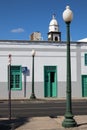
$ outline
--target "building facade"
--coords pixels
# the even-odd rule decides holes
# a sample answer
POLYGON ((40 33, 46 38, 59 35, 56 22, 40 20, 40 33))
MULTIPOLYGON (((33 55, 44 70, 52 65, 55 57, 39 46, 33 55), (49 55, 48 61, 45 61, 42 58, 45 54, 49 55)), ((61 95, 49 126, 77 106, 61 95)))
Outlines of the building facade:
MULTIPOLYGON (((31 52, 33 48, 36 52, 34 65, 34 78, 35 96, 38 98, 44 98, 48 97, 57 98, 65 98, 66 96, 66 43, 64 42, 60 42, 34 41, 0 41, 0 62, 1 60, 0 66, 0 70, 1 74, 0 79, 0 99, 8 99, 8 95, 9 91, 8 86, 8 71, 9 59, 9 55, 11 55, 11 93, 12 99, 22 99, 26 98, 29 99, 31 94, 32 86, 32 57, 31 52)), ((71 70, 72 90, 72 97, 75 98, 87 97, 87 43, 76 42, 71 42, 71 70)))

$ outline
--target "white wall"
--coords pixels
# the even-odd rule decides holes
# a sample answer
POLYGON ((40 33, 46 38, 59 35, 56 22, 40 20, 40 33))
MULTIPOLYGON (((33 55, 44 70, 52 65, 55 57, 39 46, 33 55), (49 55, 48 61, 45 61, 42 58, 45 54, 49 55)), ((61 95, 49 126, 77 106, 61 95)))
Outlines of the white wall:
MULTIPOLYGON (((27 77, 27 81, 28 85, 27 89, 28 90, 27 94, 27 98, 29 98, 31 91, 31 86, 28 86, 31 85, 32 77, 32 58, 31 53, 32 49, 34 49, 36 50, 35 61, 35 89, 37 96, 41 98, 41 96, 44 97, 44 90, 43 86, 44 78, 44 65, 51 66, 57 66, 57 70, 58 88, 58 97, 65 97, 66 91, 66 45, 64 44, 56 45, 56 43, 51 45, 47 45, 43 43, 42 45, 28 44, 22 44, 20 45, 16 43, 16 46, 14 43, 13 45, 9 44, 0 45, 0 62, 1 60, 0 67, 0 71, 1 75, 0 78, 0 82, 7 82, 7 75, 8 55, 11 54, 12 56, 12 65, 20 65, 28 67, 30 73, 27 77), (42 93, 38 93, 38 90, 40 92, 42 93), (40 85, 42 86, 39 86, 40 85)), ((76 96, 79 89, 81 89, 81 86, 76 88, 77 80, 77 58, 76 45, 72 45, 74 46, 71 46, 71 76, 72 84, 73 84, 76 86, 72 88, 73 91, 73 95, 76 96)), ((84 65, 84 51, 81 55, 81 59, 78 60, 81 60, 81 73, 84 74, 87 72, 87 67, 85 66, 84 65)), ((13 96, 13 98, 17 97, 18 98, 23 98, 24 89, 23 87, 22 91, 16 91, 12 92, 13 96)), ((3 89, 0 85, 0 91, 5 91, 4 98, 6 94, 6 98, 7 96, 7 88, 3 87, 3 89)), ((24 78, 22 73, 22 81, 24 81, 24 78)), ((2 98, 3 96, 4 95, 0 96, 2 98)))

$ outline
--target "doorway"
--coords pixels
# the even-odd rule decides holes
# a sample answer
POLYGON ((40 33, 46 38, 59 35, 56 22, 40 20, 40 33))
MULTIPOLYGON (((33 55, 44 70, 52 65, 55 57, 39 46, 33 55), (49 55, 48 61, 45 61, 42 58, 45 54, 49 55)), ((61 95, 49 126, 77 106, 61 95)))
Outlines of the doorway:
POLYGON ((87 97, 87 75, 82 75, 82 97, 87 97))
POLYGON ((56 68, 58 67, 54 66, 44 66, 44 93, 45 97, 57 97, 57 69, 56 68))

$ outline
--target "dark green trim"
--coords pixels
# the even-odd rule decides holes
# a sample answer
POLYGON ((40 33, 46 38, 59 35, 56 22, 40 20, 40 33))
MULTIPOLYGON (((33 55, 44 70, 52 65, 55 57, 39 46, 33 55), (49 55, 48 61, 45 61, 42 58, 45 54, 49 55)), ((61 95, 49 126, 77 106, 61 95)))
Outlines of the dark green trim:
POLYGON ((85 66, 87 66, 87 54, 86 52, 84 56, 85 58, 84 63, 85 61, 85 66))
POLYGON ((44 97, 57 97, 58 96, 57 93, 58 88, 57 87, 57 66, 44 66, 44 97), (53 80, 54 77, 54 81, 51 80, 53 80), (53 75, 53 78, 52 77, 53 75))
POLYGON ((87 97, 87 92, 84 90, 87 90, 87 88, 85 88, 87 86, 86 84, 84 88, 84 79, 83 81, 84 77, 86 77, 87 79, 87 75, 83 75, 81 76, 82 82, 82 97, 87 97))
POLYGON ((12 88, 11 86, 11 90, 22 90, 22 67, 18 65, 11 65, 11 78, 13 76, 12 80, 15 80, 12 82, 13 86, 12 88), (18 88, 14 85, 17 85, 17 83, 19 87, 18 88), (18 83, 17 81, 18 79, 18 83))

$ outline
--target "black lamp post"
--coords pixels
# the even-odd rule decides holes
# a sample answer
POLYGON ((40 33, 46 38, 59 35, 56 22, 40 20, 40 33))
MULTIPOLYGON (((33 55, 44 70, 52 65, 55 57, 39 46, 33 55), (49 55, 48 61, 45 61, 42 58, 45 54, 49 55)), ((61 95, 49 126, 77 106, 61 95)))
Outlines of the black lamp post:
POLYGON ((78 126, 77 125, 77 124, 75 120, 73 119, 72 108, 71 92, 71 65, 70 50, 70 24, 73 18, 73 14, 72 11, 71 11, 69 6, 66 6, 66 9, 63 13, 63 20, 65 21, 67 30, 67 80, 66 95, 66 109, 65 118, 63 122, 62 121, 62 126, 67 128, 72 127, 78 126))
POLYGON ((34 57, 36 52, 34 51, 36 50, 32 50, 31 55, 32 53, 32 92, 30 98, 31 99, 36 99, 36 97, 34 91, 34 57))

